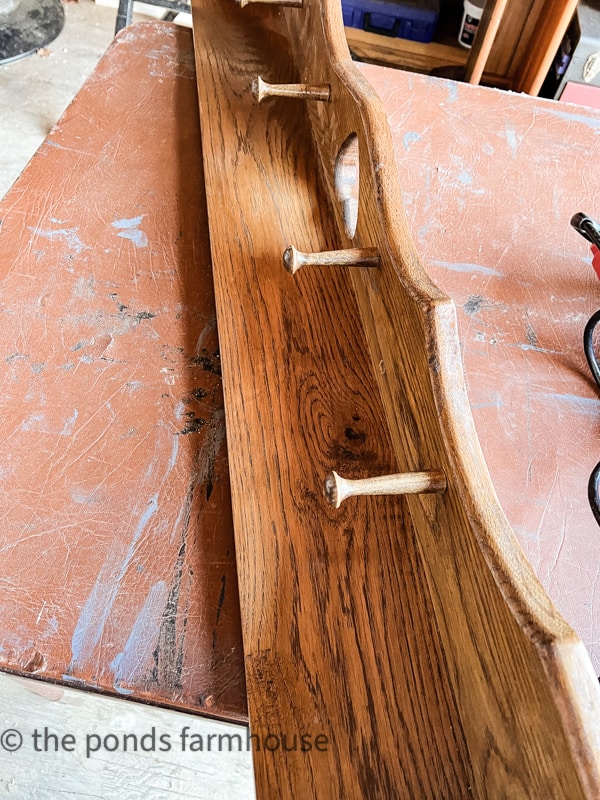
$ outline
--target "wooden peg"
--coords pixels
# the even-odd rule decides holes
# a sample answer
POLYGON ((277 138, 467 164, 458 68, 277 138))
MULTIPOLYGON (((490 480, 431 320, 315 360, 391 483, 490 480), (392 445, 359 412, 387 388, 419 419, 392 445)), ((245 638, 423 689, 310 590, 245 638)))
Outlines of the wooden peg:
POLYGON ((330 101, 330 85, 324 85, 315 86, 306 84, 270 84, 266 82, 259 76, 252 83, 251 90, 254 97, 260 103, 265 99, 271 97, 282 97, 326 101, 330 101))
POLYGON ((259 4, 274 5, 290 7, 303 7, 303 0, 237 0, 238 5, 242 8, 249 4, 259 4))
POLYGON ((344 479, 334 471, 327 476, 324 485, 324 494, 326 498, 335 508, 339 508, 342 502, 350 496, 365 495, 397 495, 442 492, 446 490, 447 486, 446 476, 442 470, 431 470, 420 472, 409 472, 356 480, 344 479))
POLYGON ((353 249, 307 253, 302 252, 290 245, 285 250, 283 256, 284 268, 292 275, 304 266, 315 266, 370 267, 378 267, 380 263, 379 251, 375 248, 353 249))

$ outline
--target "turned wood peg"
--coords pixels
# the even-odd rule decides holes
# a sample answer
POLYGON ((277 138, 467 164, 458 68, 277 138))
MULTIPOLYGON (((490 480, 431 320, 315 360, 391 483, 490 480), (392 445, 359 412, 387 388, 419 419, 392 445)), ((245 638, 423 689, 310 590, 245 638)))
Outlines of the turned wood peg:
POLYGON ((259 76, 252 82, 251 90, 254 97, 260 103, 265 99, 272 97, 283 97, 314 100, 325 101, 329 101, 330 97, 330 85, 289 84, 270 84, 266 82, 259 76))
POLYGON ((239 6, 242 8, 250 4, 258 4, 273 5, 291 7, 302 7, 304 0, 236 0, 239 6))
POLYGON ((447 487, 447 480, 445 474, 442 470, 431 470, 420 472, 409 472, 356 480, 344 479, 334 471, 327 476, 324 485, 324 494, 329 503, 338 509, 342 502, 349 497, 361 495, 398 495, 443 492, 447 487))
POLYGON ((286 248, 283 254, 284 269, 292 275, 304 266, 315 266, 368 267, 372 268, 380 265, 379 251, 375 248, 351 249, 310 253, 301 252, 291 245, 286 248))

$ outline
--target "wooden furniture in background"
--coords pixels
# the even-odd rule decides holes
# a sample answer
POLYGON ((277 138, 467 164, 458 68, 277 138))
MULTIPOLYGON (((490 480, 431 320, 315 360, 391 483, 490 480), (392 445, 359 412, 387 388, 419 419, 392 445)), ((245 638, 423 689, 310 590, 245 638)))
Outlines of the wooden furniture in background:
POLYGON ((600 689, 584 646, 551 604, 524 556, 498 503, 476 436, 463 378, 455 306, 424 272, 405 223, 386 112, 348 59, 338 3, 305 0, 302 9, 254 3, 241 10, 217 0, 194 0, 193 10, 207 200, 222 360, 250 722, 259 742, 278 735, 276 746, 255 752, 258 797, 476 797, 595 798, 600 790, 598 728, 600 689), (320 485, 331 469, 356 479, 399 472, 444 471, 447 490, 395 498, 376 496, 350 498, 337 510, 324 506, 320 485), (290 276, 283 264, 289 244, 316 260, 290 276), (378 252, 380 264, 364 266, 364 253, 378 252), (258 75, 271 86, 262 103, 258 75), (344 266, 337 266, 340 250, 350 250, 344 266), (310 747, 298 750, 301 734, 307 734, 310 747))
POLYGON ((577 6, 577 0, 547 0, 543 2, 533 3, 527 22, 530 26, 530 16, 536 17, 536 27, 528 41, 526 47, 521 47, 520 58, 516 67, 511 64, 512 89, 517 92, 526 92, 534 95, 538 93, 551 66, 553 59, 556 54, 562 39, 567 30, 577 6))
POLYGON ((458 6, 453 4, 456 31, 445 20, 437 41, 427 44, 382 36, 346 27, 346 36, 350 48, 357 57, 365 61, 425 72, 453 69, 453 76, 473 82, 536 95, 539 91, 576 8, 577 0, 488 0, 473 49, 470 53, 456 43, 460 18, 458 6))
POLYGON ((483 15, 478 27, 477 33, 465 69, 465 80, 473 84, 479 84, 481 80, 485 66, 496 39, 501 22, 509 0, 487 0, 483 15))

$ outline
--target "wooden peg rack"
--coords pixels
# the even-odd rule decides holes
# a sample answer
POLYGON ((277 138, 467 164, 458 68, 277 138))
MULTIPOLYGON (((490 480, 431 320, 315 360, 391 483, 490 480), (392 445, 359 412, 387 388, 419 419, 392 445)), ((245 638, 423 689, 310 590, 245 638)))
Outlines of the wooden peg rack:
POLYGON ((258 798, 596 798, 600 796, 600 690, 585 648, 548 599, 519 547, 498 502, 476 436, 465 389, 453 302, 427 278, 406 227, 388 123, 378 98, 351 65, 338 0, 234 4, 234 0, 192 0, 205 175, 222 362, 249 708, 258 798), (401 473, 444 475, 445 491, 351 497, 336 510, 322 496, 323 481, 332 470, 354 479, 401 473), (289 246, 305 259, 302 270, 283 269, 282 256, 289 246))

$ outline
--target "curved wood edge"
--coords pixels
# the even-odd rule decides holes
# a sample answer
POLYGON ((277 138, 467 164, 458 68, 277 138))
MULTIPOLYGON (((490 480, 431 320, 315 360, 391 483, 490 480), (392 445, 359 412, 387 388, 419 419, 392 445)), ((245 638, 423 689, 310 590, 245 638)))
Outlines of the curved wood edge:
MULTIPOLYGON (((429 381, 452 474, 451 480, 468 518, 473 535, 501 597, 533 649, 547 681, 552 701, 556 705, 585 795, 593 798, 600 794, 600 689, 585 647, 549 599, 521 549, 499 503, 479 443, 469 405, 461 358, 455 307, 452 301, 432 282, 421 263, 406 222, 389 126, 380 99, 351 62, 344 34, 339 3, 334 0, 305 0, 302 21, 296 11, 284 11, 302 80, 321 83, 335 75, 340 85, 332 89, 332 103, 309 108, 315 142, 320 153, 326 182, 332 192, 332 183, 327 171, 333 160, 325 134, 341 127, 331 120, 345 90, 357 107, 362 130, 357 130, 361 143, 361 167, 368 152, 371 190, 377 206, 377 231, 358 228, 356 236, 349 241, 353 247, 372 247, 380 244, 374 240, 382 234, 387 255, 400 284, 418 307, 419 321, 429 364, 429 381), (318 13, 324 42, 316 44, 306 39, 316 31, 314 15, 318 13), (329 64, 322 64, 323 54, 329 53, 329 64)), ((398 310, 373 309, 381 302, 381 284, 374 285, 372 276, 352 274, 374 363, 390 348, 383 342, 398 310), (385 320, 388 330, 377 326, 385 320)), ((387 376, 376 370, 393 437, 397 395, 387 376)), ((427 510, 418 497, 408 503, 417 521, 427 510)), ((361 168, 361 193, 359 219, 369 214, 363 194, 366 183, 361 168)), ((400 451, 405 442, 394 441, 401 465, 404 460, 400 451)), ((440 466, 431 463, 409 465, 414 469, 440 466)), ((347 133, 342 129, 337 141, 343 141, 347 133)))
POLYGON ((499 503, 481 449, 470 410, 461 358, 454 302, 431 279, 421 262, 406 221, 389 125, 378 95, 355 68, 333 22, 338 10, 335 1, 323 0, 323 28, 328 36, 333 67, 359 107, 367 141, 371 143, 370 158, 376 197, 380 207, 381 225, 388 238, 388 245, 400 282, 420 308, 430 363, 435 362, 430 377, 448 447, 455 465, 454 479, 461 479, 461 494, 482 545, 487 548, 491 568, 499 574, 498 582, 519 621, 537 633, 531 637, 546 642, 556 637, 578 638, 549 599, 518 543, 499 503), (347 56, 341 57, 342 46, 347 56))

